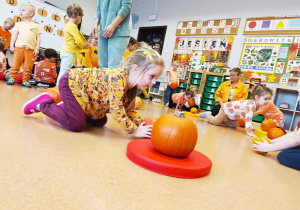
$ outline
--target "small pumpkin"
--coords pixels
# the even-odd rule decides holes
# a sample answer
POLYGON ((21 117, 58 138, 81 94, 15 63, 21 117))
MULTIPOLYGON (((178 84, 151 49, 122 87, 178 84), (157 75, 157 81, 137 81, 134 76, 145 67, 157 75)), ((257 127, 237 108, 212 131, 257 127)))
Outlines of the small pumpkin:
POLYGON ((285 131, 283 129, 279 128, 271 128, 270 130, 269 128, 267 135, 269 139, 275 139, 284 135, 285 135, 285 131))
POLYGON ((195 125, 192 120, 186 118, 182 112, 176 112, 175 115, 169 114, 164 115, 157 120, 153 127, 151 137, 151 141, 153 146, 155 150, 165 155, 178 158, 187 157, 194 149, 196 145, 198 136, 197 129, 195 125))
POLYGON ((46 17, 48 13, 47 12, 43 7, 43 9, 41 8, 38 9, 38 14, 43 17, 46 17))
POLYGON ((191 108, 190 112, 194 114, 197 114, 197 110, 194 106, 193 108, 191 108))
POLYGON ((6 0, 6 3, 10 5, 11 6, 16 6, 18 4, 17 0, 6 0))
MULTIPOLYGON (((262 143, 264 143, 263 139, 260 137, 255 137, 254 139, 253 137, 252 143, 255 144, 255 141, 262 143)), ((268 152, 263 152, 255 151, 258 153, 263 155, 267 153, 268 152)), ((271 144, 270 140, 266 138, 263 138, 270 144, 271 144)))
POLYGON ((64 34, 63 30, 59 29, 57 31, 57 35, 63 37, 64 35, 64 34))
POLYGON ((58 14, 52 14, 52 19, 57 22, 60 22, 61 18, 58 14))
POLYGON ((142 105, 142 99, 140 97, 136 97, 135 102, 135 109, 140 109, 142 105))
POLYGON ((53 31, 53 27, 52 27, 49 25, 44 25, 44 31, 46 31, 48 33, 52 33, 53 31))
POLYGON ((44 92, 48 93, 49 94, 51 99, 53 99, 56 104, 62 101, 60 95, 59 91, 57 86, 53 88, 48 88, 43 91, 44 92))
POLYGON ((144 125, 144 126, 151 125, 153 126, 157 120, 157 118, 155 117, 150 117, 142 119, 141 123, 142 122, 146 122, 144 125))
POLYGON ((13 19, 15 22, 19 22, 24 21, 24 18, 19 16, 15 15, 13 19))
POLYGON ((191 107, 195 106, 195 100, 191 99, 192 100, 188 100, 188 105, 191 107))
POLYGON ((261 128, 263 131, 267 131, 272 128, 276 128, 277 127, 276 122, 273 122, 275 121, 268 119, 264 119, 266 120, 263 120, 261 124, 261 128))
POLYGON ((245 127, 245 119, 238 119, 238 122, 239 126, 244 127, 245 127))
POLYGON ((170 86, 172 90, 173 89, 174 89, 178 87, 178 83, 176 82, 172 82, 170 86))

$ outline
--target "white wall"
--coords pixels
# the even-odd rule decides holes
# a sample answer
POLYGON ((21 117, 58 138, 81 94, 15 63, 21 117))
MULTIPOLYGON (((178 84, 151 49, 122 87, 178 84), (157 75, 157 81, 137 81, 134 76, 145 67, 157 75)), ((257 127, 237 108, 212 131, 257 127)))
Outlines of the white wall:
MULTIPOLYGON (((135 0, 133 6, 133 13, 139 15, 139 20, 136 26, 138 27, 157 26, 168 25, 162 54, 166 63, 166 68, 170 67, 175 41, 175 33, 178 21, 209 19, 242 18, 239 29, 238 34, 235 36, 229 61, 228 65, 231 67, 238 67, 242 47, 242 36, 246 18, 251 17, 256 17, 271 16, 293 14, 300 14, 300 0, 286 0, 282 1, 276 0, 253 0, 249 1, 243 0, 222 0, 208 1, 204 2, 199 0, 188 0, 184 1, 180 0, 158 0, 157 5, 157 21, 148 21, 148 16, 154 14, 156 0, 135 0)), ((137 35, 137 29, 135 29, 133 35, 137 35)))

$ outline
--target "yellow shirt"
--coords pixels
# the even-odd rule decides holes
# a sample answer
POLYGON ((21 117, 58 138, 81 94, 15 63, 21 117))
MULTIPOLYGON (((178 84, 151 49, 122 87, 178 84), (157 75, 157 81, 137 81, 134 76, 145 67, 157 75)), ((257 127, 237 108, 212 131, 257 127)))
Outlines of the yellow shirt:
POLYGON ((85 57, 84 55, 83 60, 82 62, 83 66, 88 67, 94 67, 98 68, 98 47, 90 46, 90 47, 85 53, 85 57))
MULTIPOLYGON (((217 102, 219 101, 228 102, 229 95, 232 88, 232 86, 231 81, 225 81, 227 82, 223 82, 219 88, 217 90, 215 94, 215 101, 217 102)), ((239 81, 235 88, 234 89, 233 96, 231 101, 242 100, 246 100, 248 95, 248 89, 246 85, 240 81, 239 81)))
POLYGON ((127 58, 132 52, 128 50, 126 50, 124 54, 124 58, 127 58))
POLYGON ((76 53, 78 54, 75 54, 73 62, 73 65, 76 66, 79 64, 79 65, 83 65, 83 55, 80 53, 76 53))
POLYGON ((76 24, 67 22, 65 25, 64 30, 64 44, 61 50, 65 52, 72 53, 72 54, 85 51, 83 48, 83 44, 88 42, 86 40, 84 37, 78 29, 76 24))
POLYGON ((127 75, 125 71, 121 69, 114 69, 104 68, 100 69, 96 68, 79 68, 69 70, 69 86, 76 99, 89 118, 94 119, 102 119, 107 113, 111 112, 113 117, 126 132, 126 133, 130 134, 134 133, 141 122, 141 119, 138 113, 134 110, 135 106, 135 99, 139 88, 135 87, 129 89, 127 86, 127 75))
POLYGON ((32 21, 30 22, 17 22, 13 29, 14 31, 18 32, 18 34, 17 39, 15 43, 15 47, 23 48, 26 47, 33 50, 36 48, 37 43, 37 35, 42 33, 40 26, 36 23, 32 21))

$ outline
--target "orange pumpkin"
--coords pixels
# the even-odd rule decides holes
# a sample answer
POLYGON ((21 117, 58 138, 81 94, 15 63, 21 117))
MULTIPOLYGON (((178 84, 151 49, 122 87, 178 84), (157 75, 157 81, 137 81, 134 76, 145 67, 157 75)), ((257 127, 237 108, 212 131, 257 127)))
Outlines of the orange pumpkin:
POLYGON ((52 33, 53 31, 53 27, 52 27, 49 25, 44 25, 44 31, 46 31, 48 33, 52 33))
POLYGON ((272 121, 274 120, 264 119, 266 120, 263 120, 261 124, 261 128, 263 131, 267 131, 272 128, 277 128, 276 122, 272 121))
POLYGON ((191 108, 190 112, 194 114, 197 114, 197 109, 193 107, 194 108, 191 108))
POLYGON ((135 109, 140 109, 142 105, 142 99, 140 97, 136 97, 135 102, 135 109))
POLYGON ((144 126, 151 125, 153 126, 157 120, 157 118, 155 117, 150 117, 142 119, 141 123, 142 122, 146 122, 144 125, 144 126))
POLYGON ((191 107, 195 106, 195 100, 190 99, 192 100, 188 100, 188 105, 191 107))
POLYGON ((15 22, 19 22, 24 21, 24 18, 19 16, 15 15, 13 19, 15 22))
POLYGON ((57 86, 53 88, 48 88, 43 91, 44 92, 48 93, 49 94, 51 99, 53 99, 56 104, 62 101, 60 95, 59 90, 58 92, 58 88, 57 86))
POLYGON ((194 123, 190 119, 186 118, 182 112, 176 112, 174 117, 172 114, 168 114, 164 115, 157 120, 153 127, 151 137, 151 141, 153 146, 155 150, 163 154, 174 157, 187 157, 194 149, 196 145, 198 136, 196 127, 194 123))
POLYGON ((172 82, 170 86, 172 90, 173 89, 174 89, 178 87, 178 83, 176 82, 172 82))
POLYGON ((52 19, 57 22, 60 22, 61 18, 58 14, 52 14, 52 19))
MULTIPOLYGON (((255 144, 254 142, 256 141, 261 143, 265 143, 264 142, 261 137, 255 137, 254 139, 253 137, 252 143, 255 144)), ((255 151, 258 153, 263 155, 267 153, 268 152, 263 152, 255 151)), ((263 138, 270 144, 271 144, 270 140, 266 138, 263 138)))
POLYGON ((6 3, 12 6, 16 6, 18 4, 17 0, 6 0, 6 3))
POLYGON ((285 132, 280 128, 272 128, 268 130, 267 135, 269 139, 275 139, 284 135, 285 135, 285 132))
POLYGON ((63 37, 64 35, 64 34, 63 30, 59 29, 57 31, 57 35, 63 37))
POLYGON ((47 11, 41 8, 38 9, 38 14, 43 17, 46 17, 48 13, 47 12, 47 11))
POLYGON ((238 122, 239 126, 244 127, 245 127, 245 119, 238 119, 238 122))

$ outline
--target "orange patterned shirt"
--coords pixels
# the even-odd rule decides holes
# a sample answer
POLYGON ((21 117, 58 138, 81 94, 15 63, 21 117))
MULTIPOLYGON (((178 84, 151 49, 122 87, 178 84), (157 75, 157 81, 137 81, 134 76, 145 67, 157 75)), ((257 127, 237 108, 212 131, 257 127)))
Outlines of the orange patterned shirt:
POLYGON ((36 74, 39 79, 40 82, 47 83, 55 83, 56 77, 57 79, 56 67, 55 63, 49 62, 47 60, 43 60, 43 61, 37 63, 35 69, 36 67, 36 74))
POLYGON ((0 52, 0 72, 7 70, 6 69, 6 58, 3 52, 0 52))

